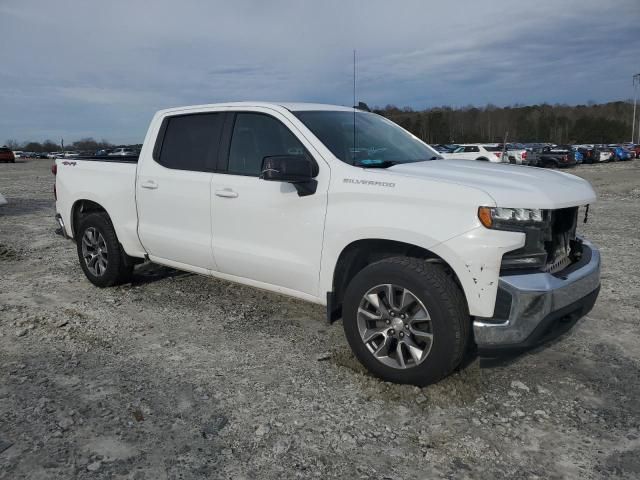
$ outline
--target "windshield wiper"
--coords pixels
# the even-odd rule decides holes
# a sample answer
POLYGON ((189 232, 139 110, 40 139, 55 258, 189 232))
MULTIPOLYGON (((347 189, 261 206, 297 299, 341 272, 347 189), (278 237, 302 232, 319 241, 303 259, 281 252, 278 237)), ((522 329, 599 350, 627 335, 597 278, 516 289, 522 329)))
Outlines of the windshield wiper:
POLYGON ((402 161, 385 160, 375 159, 369 159, 355 160, 353 164, 354 166, 366 168, 387 168, 399 164, 405 164, 422 162, 441 159, 443 158, 439 156, 432 156, 431 158, 418 160, 406 161, 402 162, 402 161))
POLYGON ((388 168, 401 162, 388 160, 368 159, 364 159, 362 160, 358 160, 354 161, 353 165, 358 167, 369 168, 388 168))

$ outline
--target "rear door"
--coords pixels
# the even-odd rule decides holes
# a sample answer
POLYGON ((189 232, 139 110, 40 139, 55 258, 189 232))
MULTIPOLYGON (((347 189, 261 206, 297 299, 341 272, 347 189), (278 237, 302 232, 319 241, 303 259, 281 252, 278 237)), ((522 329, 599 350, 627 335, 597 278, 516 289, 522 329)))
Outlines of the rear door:
POLYGON ((212 187, 212 210, 213 248, 219 272, 317 296, 329 177, 329 168, 303 137, 295 133, 295 128, 286 117, 269 109, 254 109, 250 111, 238 111, 230 118, 227 133, 230 142, 228 153, 221 163, 221 171, 213 174, 212 187), (292 184, 261 180, 260 176, 263 158, 269 155, 309 155, 319 166, 317 190, 314 194, 300 197, 292 184))
POLYGON ((207 270, 216 269, 211 246, 211 188, 212 172, 216 164, 225 115, 223 110, 203 113, 185 114, 166 117, 161 126, 153 154, 141 160, 136 185, 138 216, 138 233, 141 242, 151 258, 160 261, 166 260, 207 270))

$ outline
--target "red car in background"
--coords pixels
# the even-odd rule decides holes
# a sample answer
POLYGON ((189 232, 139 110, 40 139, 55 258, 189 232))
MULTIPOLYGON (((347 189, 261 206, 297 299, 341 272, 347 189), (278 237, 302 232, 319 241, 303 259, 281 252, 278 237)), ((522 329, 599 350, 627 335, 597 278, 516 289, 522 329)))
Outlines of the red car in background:
POLYGON ((8 148, 3 146, 4 147, 0 147, 0 162, 8 162, 15 163, 15 156, 12 150, 8 148))

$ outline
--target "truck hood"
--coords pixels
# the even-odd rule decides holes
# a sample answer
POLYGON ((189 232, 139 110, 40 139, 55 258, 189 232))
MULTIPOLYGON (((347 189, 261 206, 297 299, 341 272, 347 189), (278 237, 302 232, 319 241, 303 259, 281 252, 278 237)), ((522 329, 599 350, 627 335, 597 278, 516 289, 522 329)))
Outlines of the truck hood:
POLYGON ((494 199, 496 206, 518 208, 531 208, 554 209, 585 205, 596 201, 596 194, 589 182, 577 176, 558 171, 526 166, 494 164, 487 162, 464 160, 434 160, 422 162, 395 165, 383 171, 400 175, 452 183, 480 189, 494 199))

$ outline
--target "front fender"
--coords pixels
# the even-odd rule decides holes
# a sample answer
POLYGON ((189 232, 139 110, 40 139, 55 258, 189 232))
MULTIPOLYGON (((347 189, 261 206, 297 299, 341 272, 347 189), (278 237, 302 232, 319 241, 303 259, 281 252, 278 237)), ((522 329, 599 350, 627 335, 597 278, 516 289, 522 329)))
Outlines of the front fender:
POLYGON ((433 246, 430 250, 444 260, 457 275, 466 297, 470 314, 474 316, 487 317, 493 316, 498 286, 502 256, 507 252, 525 246, 525 234, 520 232, 511 232, 490 230, 480 226, 463 234, 433 246))

